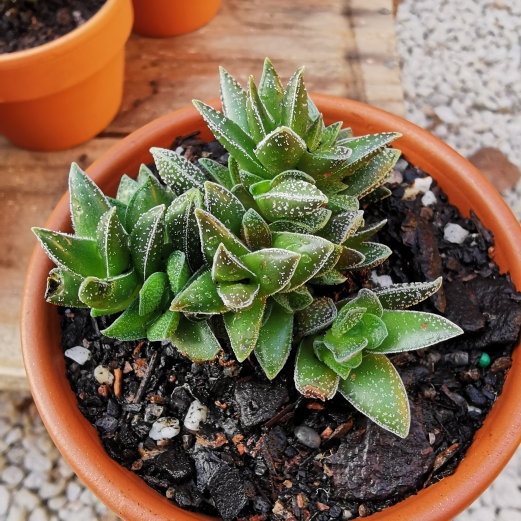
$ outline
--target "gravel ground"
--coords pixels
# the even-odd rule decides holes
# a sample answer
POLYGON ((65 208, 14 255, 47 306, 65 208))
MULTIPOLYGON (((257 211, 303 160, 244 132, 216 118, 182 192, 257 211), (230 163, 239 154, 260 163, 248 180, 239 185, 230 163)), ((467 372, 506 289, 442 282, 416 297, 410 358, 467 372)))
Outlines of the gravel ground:
MULTIPOLYGON (((501 150, 512 163, 521 168, 521 1, 511 0, 403 0, 398 10, 397 21, 398 48, 401 55, 407 116, 409 120, 429 130, 467 157, 483 147, 495 147, 501 150)), ((488 490, 465 512, 454 521, 521 521, 521 448, 488 490)), ((521 221, 521 183, 502 195, 521 221)))

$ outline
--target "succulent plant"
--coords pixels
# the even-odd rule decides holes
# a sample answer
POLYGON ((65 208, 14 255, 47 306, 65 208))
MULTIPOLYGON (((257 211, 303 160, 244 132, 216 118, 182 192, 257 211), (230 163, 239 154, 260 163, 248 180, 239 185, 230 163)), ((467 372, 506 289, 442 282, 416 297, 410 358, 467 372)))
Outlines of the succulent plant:
POLYGON ((218 336, 228 341, 240 363, 253 353, 268 378, 274 379, 285 366, 293 347, 300 342, 296 359, 295 384, 302 394, 327 400, 338 390, 365 414, 384 427, 402 436, 408 431, 408 404, 402 382, 385 354, 424 347, 459 334, 461 330, 443 318, 425 313, 398 311, 430 296, 442 282, 398 286, 377 292, 364 289, 349 302, 335 303, 328 297, 314 298, 313 285, 335 285, 346 281, 346 271, 372 268, 383 262, 391 252, 388 247, 368 241, 386 222, 364 227, 362 206, 390 194, 382 186, 400 153, 386 146, 399 135, 392 133, 356 138, 339 122, 326 127, 319 112, 307 95, 299 69, 284 90, 272 65, 267 59, 258 91, 251 78, 247 94, 224 70, 220 70, 224 115, 203 104, 195 102, 211 129, 230 153, 228 168, 210 159, 200 159, 200 167, 170 149, 150 149, 162 182, 143 164, 136 180, 123 175, 115 198, 106 197, 76 164, 72 164, 69 181, 73 235, 36 228, 32 229, 56 266, 49 275, 45 299, 57 305, 91 308, 92 317, 122 313, 101 333, 123 340, 169 340, 194 362, 213 361, 222 349, 218 336), (376 387, 374 374, 385 387, 385 395, 372 399, 376 387))

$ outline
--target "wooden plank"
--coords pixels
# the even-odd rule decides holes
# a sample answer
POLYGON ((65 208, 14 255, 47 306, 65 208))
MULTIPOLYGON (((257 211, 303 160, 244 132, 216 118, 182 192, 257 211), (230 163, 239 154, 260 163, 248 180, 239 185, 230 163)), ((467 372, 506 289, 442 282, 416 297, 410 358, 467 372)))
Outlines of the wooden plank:
POLYGON ((357 51, 351 23, 345 9, 345 0, 225 0, 216 18, 201 30, 174 38, 154 39, 132 36, 127 45, 127 67, 124 100, 120 113, 106 131, 110 134, 124 135, 156 118, 190 103, 192 99, 210 99, 218 96, 218 66, 222 65, 244 85, 252 72, 259 79, 264 58, 269 55, 283 80, 287 80, 298 67, 306 65, 305 79, 308 90, 365 101, 364 84, 356 57, 357 51))
POLYGON ((394 9, 393 0, 349 0, 349 17, 351 21, 355 37, 358 57, 364 84, 364 90, 367 103, 400 116, 405 117, 405 110, 401 78, 400 61, 397 49, 394 19, 392 14, 394 9))
POLYGON ((69 166, 73 160, 85 168, 122 137, 154 119, 189 103, 193 98, 206 99, 216 97, 218 92, 218 65, 224 65, 244 86, 251 71, 259 79, 264 56, 270 57, 285 81, 302 64, 307 65, 306 80, 308 90, 365 101, 395 113, 403 113, 403 99, 398 68, 385 67, 385 62, 395 58, 394 30, 391 16, 379 14, 379 10, 393 8, 390 0, 326 0, 224 0, 218 16, 200 31, 174 38, 154 39, 132 36, 127 45, 126 78, 124 98, 119 115, 100 137, 88 143, 67 151, 55 153, 36 153, 16 149, 0 138, 0 205, 0 242, 3 254, 0 260, 0 389, 18 388, 26 386, 19 345, 19 313, 21 292, 29 258, 36 242, 29 227, 42 225, 66 189, 69 166))

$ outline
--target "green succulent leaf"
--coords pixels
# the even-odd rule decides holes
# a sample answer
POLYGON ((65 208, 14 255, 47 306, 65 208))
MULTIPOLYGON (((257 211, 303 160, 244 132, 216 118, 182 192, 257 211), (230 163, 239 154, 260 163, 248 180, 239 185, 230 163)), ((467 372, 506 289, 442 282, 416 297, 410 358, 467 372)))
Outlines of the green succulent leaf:
POLYGON ((204 119, 217 140, 225 147, 236 160, 241 168, 261 177, 267 179, 271 178, 271 174, 265 169, 255 156, 254 151, 256 144, 254 140, 235 123, 211 107, 199 101, 194 100, 193 103, 204 119))
POLYGON ((155 180, 155 177, 153 173, 150 169, 146 164, 141 164, 139 170, 137 180, 137 184, 141 185, 145 183, 149 177, 153 177, 155 180))
POLYGON ((178 326, 180 321, 181 315, 180 313, 167 310, 152 323, 148 326, 146 335, 149 341, 162 341, 171 338, 178 326))
POLYGON ((384 309, 393 310, 401 310, 412 306, 428 298, 439 290, 443 281, 441 276, 432 282, 420 282, 401 284, 397 284, 381 289, 374 291, 382 305, 384 309))
POLYGON ((156 310, 159 306, 162 300, 163 295, 168 287, 168 278, 166 273, 161 272, 157 272, 150 275, 145 281, 139 292, 139 315, 147 315, 156 310))
POLYGON ((246 108, 247 95, 245 91, 241 86, 223 67, 219 67, 220 75, 220 87, 223 113, 227 118, 235 123, 245 132, 249 134, 249 129, 246 108))
POLYGON ((388 188, 381 186, 371 192, 360 199, 360 204, 364 206, 364 207, 372 203, 380 201, 388 197, 393 193, 388 188))
POLYGON ((266 303, 266 299, 256 299, 250 308, 236 312, 228 312, 223 315, 225 325, 231 344, 233 350, 239 362, 246 360, 255 347, 259 335, 266 303))
POLYGON ((281 117, 281 125, 289 127, 303 139, 306 132, 308 117, 308 98, 306 89, 304 84, 303 77, 304 67, 300 67, 293 75, 290 79, 283 95, 281 117))
POLYGON ((310 229, 306 226, 301 224, 297 221, 281 220, 277 220, 269 225, 270 232, 286 232, 304 234, 310 234, 310 229))
POLYGON ((271 311, 267 320, 261 327, 254 353, 259 363, 266 375, 270 380, 274 379, 284 366, 291 351, 292 334, 293 326, 293 314, 289 313, 276 302, 272 302, 271 311))
POLYGON ((218 219, 235 235, 239 235, 241 230, 242 219, 245 213, 244 207, 237 197, 231 193, 228 189, 215 183, 207 181, 204 185, 205 189, 205 205, 208 212, 218 219))
POLYGON ((334 250, 334 245, 330 242, 320 237, 295 233, 281 232, 277 232, 272 234, 274 247, 287 250, 301 255, 296 269, 288 285, 284 290, 289 291, 296 289, 318 273, 334 250))
POLYGON ((364 212, 359 210, 349 211, 336 214, 332 216, 324 227, 320 230, 319 235, 327 239, 336 244, 341 244, 354 235, 363 222, 363 218, 364 212))
POLYGON ((322 114, 318 114, 320 115, 313 121, 306 134, 305 139, 309 152, 315 152, 318 148, 320 144, 322 137, 323 132, 325 127, 324 126, 322 114))
POLYGON ((231 310, 238 311, 251 307, 259 292, 260 286, 258 283, 254 282, 249 283, 227 282, 223 282, 218 285, 218 293, 226 307, 231 310))
POLYGON ((271 233, 267 224, 261 216, 253 209, 249 209, 243 216, 241 231, 241 236, 244 242, 250 250, 255 251, 264 248, 271 248, 271 233))
POLYGON ((302 286, 289 293, 277 293, 272 296, 273 300, 275 301, 287 311, 293 313, 303 310, 313 303, 313 298, 306 286, 302 286))
POLYGON ((147 211, 141 215, 132 231, 130 238, 130 248, 134 266, 139 275, 145 280, 153 273, 160 270, 163 261, 162 255, 164 240, 164 224, 163 220, 165 211, 165 206, 161 205, 147 211))
POLYGON ((193 188, 203 190, 206 177, 202 171, 194 164, 184 157, 171 150, 153 147, 150 151, 153 157, 159 173, 165 184, 171 188, 178 196, 193 188))
POLYGON ((99 222, 97 232, 97 247, 105 263, 106 273, 106 277, 113 277, 122 274, 129 266, 130 260, 129 239, 128 235, 118 219, 117 210, 114 206, 102 216, 99 222))
POLYGON ((172 196, 160 184, 154 177, 148 177, 145 181, 134 194, 127 207, 125 219, 125 228, 129 233, 133 230, 141 216, 146 212, 160 205, 167 207, 172 201, 172 196))
POLYGON ((342 309, 346 309, 346 310, 358 308, 365 308, 367 312, 372 314, 378 317, 382 317, 383 313, 383 307, 376 293, 371 290, 363 288, 358 293, 357 297, 350 300, 342 305, 342 309))
POLYGON ((241 263, 255 275, 257 281, 260 285, 260 296, 269 296, 281 290, 287 285, 294 275, 301 258, 300 254, 283 249, 273 248, 268 248, 244 255, 240 259, 241 263))
POLYGON ((134 300, 116 320, 107 328, 101 331, 101 333, 110 338, 116 338, 123 341, 138 340, 146 337, 147 333, 147 324, 150 320, 150 316, 141 316, 139 313, 139 304, 138 300, 134 300))
POLYGON ((337 137, 337 144, 341 145, 346 143, 352 139, 354 138, 353 133, 351 128, 345 128, 341 129, 337 137))
POLYGON ((194 271, 198 269, 203 262, 203 257, 199 229, 195 215, 195 209, 203 207, 203 198, 201 192, 197 189, 191 189, 181 195, 172 202, 167 211, 165 217, 165 224, 168 236, 174 250, 178 250, 183 252, 190 267, 194 271))
POLYGON ((323 363, 336 373, 341 378, 345 380, 350 374, 353 365, 360 365, 362 358, 362 352, 359 352, 346 362, 340 363, 336 361, 332 352, 321 342, 314 341, 314 352, 316 357, 323 363))
POLYGON ((170 307, 170 311, 175 311, 207 315, 212 314, 220 314, 228 311, 228 308, 223 302, 217 290, 217 284, 213 281, 211 271, 205 271, 194 280, 180 293, 174 299, 170 307))
POLYGON ((204 253, 208 264, 211 265, 216 252, 221 243, 233 254, 239 257, 250 252, 243 243, 220 221, 208 212, 196 208, 195 213, 200 232, 200 236, 204 253))
POLYGON ((45 296, 46 301, 50 303, 62 306, 83 308, 88 306, 81 301, 78 295, 79 289, 82 282, 83 278, 64 269, 60 268, 53 268, 50 272, 47 281, 45 296))
POLYGON ((111 207, 116 209, 116 213, 119 221, 122 224, 126 222, 126 215, 127 205, 116 199, 109 197, 107 197, 107 201, 108 201, 111 207))
POLYGON ((304 309, 296 313, 295 333, 297 337, 302 337, 311 335, 324 329, 333 323, 337 315, 337 310, 333 300, 327 297, 321 297, 316 299, 304 309))
POLYGON ((332 147, 336 144, 337 138, 342 126, 343 122, 339 121, 329 126, 324 128, 321 139, 320 146, 320 150, 325 150, 332 147))
POLYGON ((355 249, 349 248, 342 246, 342 251, 335 266, 335 269, 340 270, 351 270, 363 263, 365 260, 365 255, 355 249))
POLYGON ((171 291, 173 292, 174 296, 181 292, 188 282, 190 278, 190 270, 184 253, 180 251, 173 251, 168 258, 166 266, 166 270, 171 291))
POLYGON ((200 158, 199 162, 208 173, 214 180, 217 183, 223 186, 229 190, 231 190, 236 183, 232 180, 229 169, 217 162, 211 159, 207 158, 200 158))
POLYGON ((123 174, 120 181, 117 192, 116 199, 123 204, 128 205, 134 194, 140 186, 138 182, 127 175, 123 174))
POLYGON ((388 331, 388 335, 382 343, 375 347, 367 347, 372 351, 380 353, 394 353, 421 349, 429 346, 449 339, 462 334, 463 330, 447 319, 438 315, 428 313, 412 311, 392 311, 384 310, 382 320, 386 326, 388 331))
POLYGON ((283 98, 284 90, 281 81, 270 60, 266 58, 264 63, 264 67, 258 90, 259 96, 263 103, 265 108, 275 122, 279 122, 281 117, 281 103, 283 98))
POLYGON ((255 200, 261 211, 261 215, 269 221, 275 221, 279 219, 289 219, 294 220, 299 219, 313 212, 327 203, 327 197, 318 189, 313 185, 304 181, 296 180, 286 180, 266 192, 259 195, 253 194, 255 200))
POLYGON ((71 216, 73 227, 77 236, 86 238, 95 239, 98 223, 104 213, 105 213, 111 208, 105 196, 97 186, 83 171, 76 163, 72 163, 69 176, 69 184, 71 216))
POLYGON ((317 358, 314 353, 312 337, 305 337, 299 345, 296 357, 294 379, 297 390, 307 398, 319 399, 323 401, 333 398, 337 391, 339 382, 339 376, 331 369, 317 358))
POLYGON ((402 134, 389 132, 387 133, 373 134, 352 138, 342 144, 353 151, 352 155, 342 171, 342 174, 345 176, 355 172, 359 168, 370 161, 376 154, 393 141, 401 136, 402 134))
POLYGON ((367 308, 363 307, 358 307, 344 306, 339 312, 332 325, 331 331, 333 336, 338 337, 346 334, 362 319, 363 315, 367 312, 367 308))
POLYGON ((344 247, 343 246, 334 244, 334 249, 333 251, 317 274, 313 277, 316 278, 326 274, 334 269, 341 257, 342 256, 344 247))
POLYGON ((218 248, 213 259, 212 274, 213 280, 217 282, 236 282, 256 277, 254 275, 237 257, 227 250, 225 246, 221 243, 218 248))
POLYGON ((321 114, 320 112, 313 101, 308 94, 308 124, 310 124, 314 122, 321 114))
POLYGON ((330 183, 330 179, 338 169, 342 167, 349 158, 351 154, 351 150, 341 146, 336 146, 326 151, 307 152, 302 156, 296 168, 309 174, 317 180, 317 186, 321 187, 330 183))
POLYGON ((95 240, 70 235, 65 233, 48 230, 41 228, 35 227, 31 229, 38 239, 45 252, 48 256, 57 266, 65 269, 77 275, 85 277, 89 276, 93 276, 102 278, 106 276, 105 264, 97 248, 97 244, 95 240))
POLYGON ((252 209, 258 212, 260 211, 253 197, 243 184, 238 184, 233 187, 231 191, 243 205, 246 211, 252 209))
POLYGON ((392 253, 391 249, 385 245, 371 242, 366 242, 359 244, 352 245, 350 239, 344 244, 348 247, 351 246, 364 256, 366 260, 351 269, 355 270, 370 269, 382 264, 392 253))
POLYGON ((331 211, 323 207, 319 207, 311 213, 303 216, 299 218, 297 222, 302 225, 306 227, 309 231, 309 233, 314 233, 324 228, 330 219, 332 215, 331 211))
POLYGON ((304 181, 313 185, 315 184, 315 179, 305 173, 298 170, 286 170, 275 176, 270 182, 270 188, 274 188, 280 184, 286 181, 291 180, 295 180, 304 181))
POLYGON ((196 363, 200 363, 214 360, 221 350, 220 344, 206 321, 193 322, 181 315, 179 323, 175 331, 171 335, 172 342, 176 346, 180 353, 189 358, 196 363))
POLYGON ((270 177, 284 171, 291 169, 297 164, 307 148, 305 141, 293 130, 286 126, 281 126, 272 131, 263 138, 254 150, 255 155, 262 164, 270 173, 270 177))
POLYGON ((351 373, 347 379, 340 382, 338 390, 354 407, 380 426, 402 438, 406 438, 409 432, 410 424, 410 412, 409 403, 404 385, 397 371, 385 355, 366 353, 363 357, 362 363, 356 369, 352 369, 351 373))
POLYGON ((355 211, 359 209, 359 201, 357 197, 341 194, 337 194, 333 195, 328 195, 328 201, 327 208, 334 212, 355 211))
POLYGON ((95 277, 86 277, 79 287, 78 295, 83 303, 92 308, 103 310, 107 314, 112 314, 126 309, 138 296, 141 285, 139 278, 134 269, 131 271, 113 278, 102 279, 95 277))
POLYGON ((260 182, 265 181, 264 179, 251 173, 241 169, 242 170, 239 170, 240 181, 244 186, 244 187, 249 189, 252 185, 260 182))
POLYGON ((387 178, 390 172, 400 157, 401 151, 393 149, 384 149, 370 162, 358 170, 349 178, 348 187, 344 194, 362 198, 383 184, 387 178))
POLYGON ((357 243, 361 243, 366 241, 374 235, 387 224, 387 219, 386 219, 378 223, 358 229, 351 242, 352 244, 357 243))
POLYGON ((314 277, 310 281, 311 284, 318 285, 332 286, 337 285, 344 283, 348 278, 338 271, 333 269, 324 274, 314 277))
POLYGON ((275 129, 275 122, 263 105, 259 96, 253 77, 250 75, 249 82, 249 87, 246 105, 246 110, 249 128, 255 140, 260 141, 268 134, 275 129))

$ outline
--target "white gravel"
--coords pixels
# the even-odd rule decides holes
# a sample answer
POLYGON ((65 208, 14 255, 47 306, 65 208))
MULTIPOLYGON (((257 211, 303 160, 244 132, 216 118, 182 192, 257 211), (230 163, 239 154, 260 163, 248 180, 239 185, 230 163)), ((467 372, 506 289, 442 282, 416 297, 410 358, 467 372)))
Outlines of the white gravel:
POLYGON ((430 130, 467 157, 486 145, 498 148, 515 164, 521 166, 521 1, 512 0, 403 0, 398 10, 397 21, 398 48, 401 56, 407 116, 413 122, 430 130))

